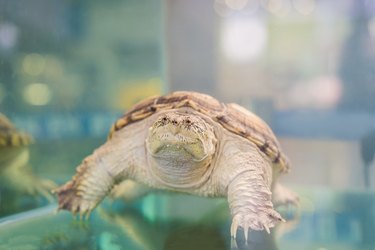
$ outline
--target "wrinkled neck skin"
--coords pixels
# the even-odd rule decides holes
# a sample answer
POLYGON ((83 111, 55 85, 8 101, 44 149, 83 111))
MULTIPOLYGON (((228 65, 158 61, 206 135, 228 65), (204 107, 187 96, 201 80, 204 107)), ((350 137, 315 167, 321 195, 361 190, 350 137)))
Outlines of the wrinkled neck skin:
POLYGON ((159 115, 154 124, 150 127, 146 141, 147 158, 149 166, 150 174, 163 185, 171 189, 180 190, 196 188, 202 185, 209 178, 212 171, 212 160, 215 153, 217 141, 213 127, 199 115, 190 110, 182 110, 178 112, 167 112, 159 115))
POLYGON ((158 156, 154 156, 148 153, 147 158, 150 169, 150 173, 152 177, 166 187, 175 190, 196 188, 202 185, 209 177, 212 171, 211 162, 211 156, 208 156, 201 160, 197 161, 183 149, 173 148, 171 147, 168 152, 164 152, 158 156))

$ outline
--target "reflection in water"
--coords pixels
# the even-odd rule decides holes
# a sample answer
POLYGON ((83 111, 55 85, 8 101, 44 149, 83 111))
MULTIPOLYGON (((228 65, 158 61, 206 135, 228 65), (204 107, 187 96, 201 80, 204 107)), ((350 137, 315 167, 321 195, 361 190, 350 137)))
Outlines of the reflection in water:
POLYGON ((201 222, 196 222, 196 223, 179 220, 171 220, 152 223, 145 218, 141 213, 136 210, 128 208, 119 213, 117 212, 109 212, 103 209, 99 210, 100 217, 110 223, 120 227, 123 234, 121 238, 127 238, 132 241, 138 248, 136 249, 182 249, 197 249, 208 250, 213 249, 217 250, 224 249, 228 249, 226 227, 222 231, 219 224, 213 224, 201 222))
MULTIPOLYGON (((332 192, 327 189, 313 192, 309 190, 301 193, 304 198, 301 203, 301 215, 273 229, 270 235, 264 232, 251 231, 246 242, 243 233, 239 232, 236 240, 231 240, 228 233, 230 226, 230 218, 228 208, 225 202, 212 206, 205 213, 199 208, 202 204, 194 203, 197 209, 193 211, 197 216, 193 219, 183 215, 177 217, 162 204, 158 203, 167 216, 151 217, 142 213, 140 208, 147 203, 141 202, 133 206, 105 202, 103 206, 94 212, 88 221, 74 221, 68 212, 56 214, 52 211, 47 214, 31 215, 28 220, 4 224, 0 223, 0 249, 95 249, 106 250, 129 249, 133 250, 195 249, 270 250, 333 249, 344 249, 348 250, 367 249, 373 249, 375 243, 373 235, 375 222, 375 201, 374 194, 369 192, 363 193, 347 193, 332 192), (311 204, 307 204, 307 200, 311 200, 311 204)), ((171 202, 164 197, 159 201, 167 203, 171 202)), ((292 218, 286 214, 282 215, 287 218, 292 218)), ((289 213, 287 209, 280 213, 289 213)), ((156 208, 155 212, 161 211, 156 208)))
POLYGON ((163 249, 168 250, 180 249, 183 250, 193 249, 202 250, 216 250, 227 249, 225 237, 224 236, 217 227, 212 227, 201 224, 185 225, 180 226, 169 232, 167 239, 165 240, 165 244, 163 249))
POLYGON ((12 123, 3 115, 0 112, 0 193, 0 214, 7 213, 6 211, 14 212, 19 210, 16 205, 15 193, 25 193, 33 195, 42 195, 51 201, 52 197, 49 190, 55 187, 55 184, 51 181, 40 178, 32 173, 32 168, 28 165, 29 157, 29 146, 32 142, 31 136, 16 129, 12 123))
POLYGON ((246 243, 244 238, 240 238, 236 239, 236 241, 232 240, 231 247, 232 250, 277 250, 278 248, 276 244, 274 235, 273 233, 269 234, 267 232, 263 231, 253 231, 249 233, 249 235, 248 242, 246 243))
POLYGON ((57 250, 66 249, 83 250, 98 249, 95 245, 94 234, 91 226, 87 223, 71 220, 71 216, 60 216, 58 219, 54 214, 55 207, 47 207, 49 208, 38 209, 48 211, 41 216, 40 212, 31 212, 30 217, 26 216, 23 221, 5 224, 6 225, 0 228, 0 250, 7 249, 38 250, 57 250))
POLYGON ((48 234, 41 238, 39 246, 41 249, 52 250, 69 249, 82 250, 97 249, 91 239, 92 239, 91 235, 93 234, 91 227, 86 224, 72 221, 64 230, 58 231, 54 231, 48 234))
MULTIPOLYGON (((138 210, 130 208, 125 208, 121 211, 110 211, 100 208, 98 211, 100 218, 113 225, 121 228, 122 235, 107 235, 107 238, 125 238, 137 247, 136 249, 163 249, 167 250, 176 249, 195 249, 208 250, 213 249, 217 250, 224 249, 231 249, 235 250, 239 249, 258 250, 274 250, 278 249, 275 238, 275 234, 281 237, 287 231, 292 230, 298 220, 293 220, 293 226, 288 226, 289 222, 279 226, 273 230, 271 234, 259 231, 250 231, 247 244, 243 234, 239 233, 236 240, 231 239, 228 233, 230 221, 228 208, 226 204, 222 204, 211 211, 196 221, 190 220, 168 218, 167 220, 156 222, 152 222, 142 215, 138 210)), ((112 249, 109 245, 102 242, 104 249, 112 249)))
MULTIPOLYGON (((110 223, 111 224, 121 228, 121 232, 120 238, 126 238, 131 241, 138 249, 161 249, 161 241, 163 237, 163 230, 148 222, 136 209, 129 208, 119 213, 107 211, 103 209, 99 209, 98 212, 100 218, 110 223)), ((108 242, 101 242, 103 249, 110 249, 108 242)), ((108 235, 107 238, 115 238, 114 234, 113 236, 108 235)))

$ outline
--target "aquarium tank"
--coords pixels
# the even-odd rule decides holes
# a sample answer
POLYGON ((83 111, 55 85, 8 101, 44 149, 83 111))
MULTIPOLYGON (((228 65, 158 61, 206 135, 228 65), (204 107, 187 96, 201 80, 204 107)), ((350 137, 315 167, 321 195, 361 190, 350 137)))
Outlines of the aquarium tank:
POLYGON ((172 249, 353 250, 375 250, 375 162, 375 2, 370 0, 213 0, 201 1, 179 0, 91 0, 0 0, 0 249, 172 249), (82 160, 107 141, 112 124, 135 104, 148 97, 162 95, 181 90, 205 93, 225 103, 236 103, 258 115, 270 126, 291 163, 290 172, 279 177, 279 182, 297 194, 299 199, 297 204, 286 204, 275 208, 287 220, 275 226, 270 232, 250 230, 247 240, 241 227, 236 238, 231 237, 231 214, 226 198, 206 198, 174 192, 155 191, 131 201, 123 198, 106 197, 88 218, 81 219, 67 211, 58 211, 57 197, 52 191, 71 179, 82 160))

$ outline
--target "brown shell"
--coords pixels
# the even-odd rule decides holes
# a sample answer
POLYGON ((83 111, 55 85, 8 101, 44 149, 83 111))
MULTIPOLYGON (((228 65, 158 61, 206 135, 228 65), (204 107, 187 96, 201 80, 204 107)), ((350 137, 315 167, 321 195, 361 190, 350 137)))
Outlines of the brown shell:
POLYGON ((0 148, 3 147, 17 147, 24 146, 28 145, 33 142, 33 140, 31 136, 25 133, 18 130, 9 120, 6 116, 0 113, 0 148))
POLYGON ((168 95, 156 97, 152 97, 144 100, 137 104, 120 118, 115 123, 112 127, 109 136, 110 139, 114 132, 128 125, 146 118, 159 111, 165 110, 175 109, 183 107, 189 107, 210 117, 221 125, 227 130, 243 137, 254 143, 263 152, 283 171, 289 171, 289 162, 285 155, 281 152, 279 144, 274 134, 267 124, 259 117, 242 107, 236 104, 226 104, 222 103, 210 96, 204 94, 193 92, 182 91, 180 92, 174 92, 168 95))

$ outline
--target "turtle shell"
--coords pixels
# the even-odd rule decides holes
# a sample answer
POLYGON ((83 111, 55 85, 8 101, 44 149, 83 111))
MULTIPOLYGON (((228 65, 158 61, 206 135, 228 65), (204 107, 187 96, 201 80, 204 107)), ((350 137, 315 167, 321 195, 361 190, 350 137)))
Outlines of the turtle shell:
POLYGON ((245 138, 254 143, 264 154, 268 156, 275 165, 279 167, 282 172, 289 171, 289 162, 287 158, 281 151, 280 146, 274 134, 267 124, 259 117, 242 107, 234 103, 226 104, 220 102, 211 96, 195 92, 179 91, 164 96, 152 97, 144 100, 137 104, 113 124, 108 138, 111 138, 114 132, 130 124, 141 121, 142 119, 146 118, 159 111, 166 110, 171 110, 186 107, 191 108, 208 116, 229 131, 245 138))
POLYGON ((0 148, 3 147, 19 147, 28 145, 33 142, 33 140, 31 136, 25 133, 18 130, 10 121, 6 116, 0 113, 0 148))

